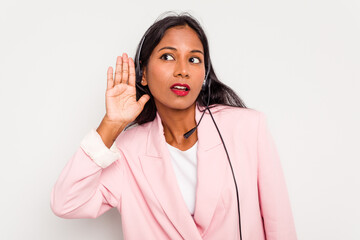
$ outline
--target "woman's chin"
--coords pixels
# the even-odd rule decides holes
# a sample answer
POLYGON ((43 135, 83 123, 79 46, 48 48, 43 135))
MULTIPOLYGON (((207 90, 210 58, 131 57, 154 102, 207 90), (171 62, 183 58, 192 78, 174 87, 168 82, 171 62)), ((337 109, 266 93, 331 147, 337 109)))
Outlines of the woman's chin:
POLYGON ((184 101, 184 99, 177 99, 174 101, 162 102, 155 100, 155 102, 157 109, 168 110, 187 110, 195 106, 196 102, 196 98, 194 101, 184 101))

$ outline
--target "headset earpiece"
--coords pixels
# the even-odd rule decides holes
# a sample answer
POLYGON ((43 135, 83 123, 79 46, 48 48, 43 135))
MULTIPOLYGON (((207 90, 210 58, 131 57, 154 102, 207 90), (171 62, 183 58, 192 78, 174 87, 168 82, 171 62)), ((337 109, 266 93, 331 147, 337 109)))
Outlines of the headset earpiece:
POLYGON ((207 81, 205 78, 202 85, 202 91, 205 91, 207 86, 207 81))
POLYGON ((208 62, 207 70, 206 73, 205 78, 202 85, 202 91, 204 91, 208 88, 206 87, 210 87, 210 79, 207 78, 209 78, 210 68, 210 62, 208 62))

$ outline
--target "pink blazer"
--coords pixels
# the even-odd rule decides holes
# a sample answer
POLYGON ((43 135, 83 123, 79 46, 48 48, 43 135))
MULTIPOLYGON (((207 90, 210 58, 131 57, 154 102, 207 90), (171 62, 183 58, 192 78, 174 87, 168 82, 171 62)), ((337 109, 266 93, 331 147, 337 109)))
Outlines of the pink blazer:
MULTIPOLYGON (((209 240, 232 240, 239 239, 237 200, 233 178, 223 145, 209 114, 206 112, 198 128, 197 177, 196 199, 194 217, 190 213, 183 198, 172 166, 159 115, 151 122, 123 131, 114 142, 120 151, 121 157, 106 168, 100 167, 79 147, 61 173, 52 191, 51 200, 51 208, 56 215, 63 218, 96 218, 114 206, 121 213, 124 239, 135 240, 153 239, 158 240, 166 239, 209 240)), ((276 146, 268 129, 265 115, 257 110, 224 106, 217 106, 212 112, 227 148, 238 185, 240 202, 242 233, 243 240, 297 240, 295 228, 285 180, 276 146)), ((201 113, 196 107, 196 122, 200 119, 201 113)))

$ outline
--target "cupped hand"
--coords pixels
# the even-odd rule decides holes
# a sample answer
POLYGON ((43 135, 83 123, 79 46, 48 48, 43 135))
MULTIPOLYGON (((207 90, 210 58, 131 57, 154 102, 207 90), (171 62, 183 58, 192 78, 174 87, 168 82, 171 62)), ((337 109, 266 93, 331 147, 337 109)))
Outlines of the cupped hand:
POLYGON ((113 69, 110 65, 107 72, 106 106, 106 113, 105 117, 109 121, 120 124, 129 123, 135 120, 138 115, 140 114, 143 109, 145 104, 150 98, 149 94, 144 94, 137 102, 136 97, 136 91, 135 82, 136 80, 135 67, 133 59, 128 57, 126 53, 123 53, 123 55, 117 57, 116 63, 115 74, 115 78, 113 78, 113 69))

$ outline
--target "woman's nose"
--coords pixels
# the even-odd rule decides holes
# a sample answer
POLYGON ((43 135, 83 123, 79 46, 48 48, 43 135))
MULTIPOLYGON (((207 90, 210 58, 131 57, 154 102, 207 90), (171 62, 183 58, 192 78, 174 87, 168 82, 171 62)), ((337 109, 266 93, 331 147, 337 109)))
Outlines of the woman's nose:
POLYGON ((174 71, 174 75, 175 77, 180 76, 183 78, 188 78, 189 76, 188 62, 184 60, 178 60, 176 63, 176 65, 174 71))

